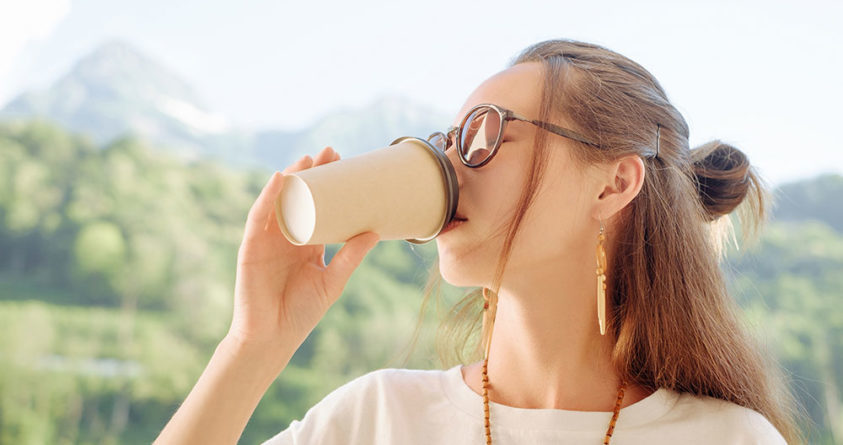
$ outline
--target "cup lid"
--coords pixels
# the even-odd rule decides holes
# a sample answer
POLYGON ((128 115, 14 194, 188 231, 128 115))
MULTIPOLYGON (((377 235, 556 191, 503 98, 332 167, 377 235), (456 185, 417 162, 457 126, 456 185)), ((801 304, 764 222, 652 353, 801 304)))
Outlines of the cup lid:
POLYGON ((426 149, 436 159, 441 171, 441 176, 445 187, 446 197, 446 209, 444 217, 434 235, 430 237, 421 239, 406 239, 405 241, 415 244, 424 244, 437 237, 447 225, 453 219, 457 209, 459 193, 459 188, 456 173, 452 164, 444 152, 437 149, 427 141, 423 139, 415 137, 401 137, 392 142, 390 146, 407 141, 417 142, 426 149))

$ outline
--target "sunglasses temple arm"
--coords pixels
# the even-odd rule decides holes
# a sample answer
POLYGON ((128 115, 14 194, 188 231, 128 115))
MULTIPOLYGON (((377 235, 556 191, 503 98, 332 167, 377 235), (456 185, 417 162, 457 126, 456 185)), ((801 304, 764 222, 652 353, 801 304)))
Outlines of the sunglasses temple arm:
POLYGON ((575 132, 557 126, 549 123, 542 123, 538 122, 537 125, 543 124, 547 126, 547 129, 561 136, 569 138, 580 142, 593 147, 600 148, 600 146, 575 132))
POLYGON ((506 116, 505 120, 511 120, 515 119, 531 123, 541 128, 552 132, 556 134, 585 144, 593 147, 600 148, 600 146, 581 135, 575 132, 555 125, 550 123, 528 119, 513 112, 508 116, 506 116))

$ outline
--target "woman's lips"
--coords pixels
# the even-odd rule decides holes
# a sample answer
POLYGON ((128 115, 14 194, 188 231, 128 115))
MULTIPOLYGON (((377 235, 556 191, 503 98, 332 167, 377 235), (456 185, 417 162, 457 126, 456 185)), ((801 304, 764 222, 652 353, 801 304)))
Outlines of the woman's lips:
POLYGON ((454 217, 451 222, 449 222, 446 226, 440 233, 440 235, 450 231, 464 224, 464 223, 468 220, 463 218, 454 217))

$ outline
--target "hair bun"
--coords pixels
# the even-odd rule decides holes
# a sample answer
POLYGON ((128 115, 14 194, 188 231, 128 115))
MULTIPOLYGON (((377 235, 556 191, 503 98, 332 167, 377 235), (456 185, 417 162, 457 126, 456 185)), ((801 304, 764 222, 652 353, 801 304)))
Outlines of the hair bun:
POLYGON ((741 150, 715 139, 692 150, 691 155, 699 197, 707 213, 709 222, 719 217, 731 213, 746 197, 751 187, 759 185, 757 177, 752 170, 747 156, 741 150))

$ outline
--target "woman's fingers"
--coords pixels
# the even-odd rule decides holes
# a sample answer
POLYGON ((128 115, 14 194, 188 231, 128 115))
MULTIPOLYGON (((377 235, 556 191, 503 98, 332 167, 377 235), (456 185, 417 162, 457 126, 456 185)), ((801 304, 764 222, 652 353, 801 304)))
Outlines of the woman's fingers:
POLYGON ((340 296, 346 284, 353 272, 359 265, 368 252, 379 242, 379 235, 374 232, 365 232, 354 237, 346 241, 339 251, 335 254, 327 268, 327 274, 325 282, 326 291, 331 299, 330 304, 333 304, 334 300, 340 296))
POLYGON ((247 217, 246 230, 247 234, 252 231, 263 225, 270 211, 274 210, 274 199, 282 189, 283 175, 276 171, 271 177, 252 206, 247 217))
POLYGON ((246 236, 260 229, 266 231, 271 220, 270 216, 274 215, 274 207, 275 200, 282 188, 283 180, 283 175, 286 174, 306 169, 312 167, 312 160, 308 154, 285 169, 282 173, 274 172, 256 200, 253 204, 248 214, 246 226, 246 236))
POLYGON ((337 153, 330 147, 326 147, 314 158, 314 166, 316 166, 331 162, 334 160, 334 155, 337 153))
POLYGON ((250 210, 247 222, 247 232, 250 227, 257 228, 256 222, 263 222, 262 229, 266 231, 270 230, 270 226, 275 222, 275 200, 280 192, 283 181, 283 175, 305 170, 312 167, 339 160, 339 154, 334 151, 332 147, 325 147, 315 158, 311 158, 310 155, 305 155, 294 163, 286 168, 281 174, 275 173, 273 175, 265 186, 260 195, 250 210))
POLYGON ((312 160, 309 155, 305 155, 294 163, 282 171, 283 174, 287 174, 309 168, 312 166, 312 160))

